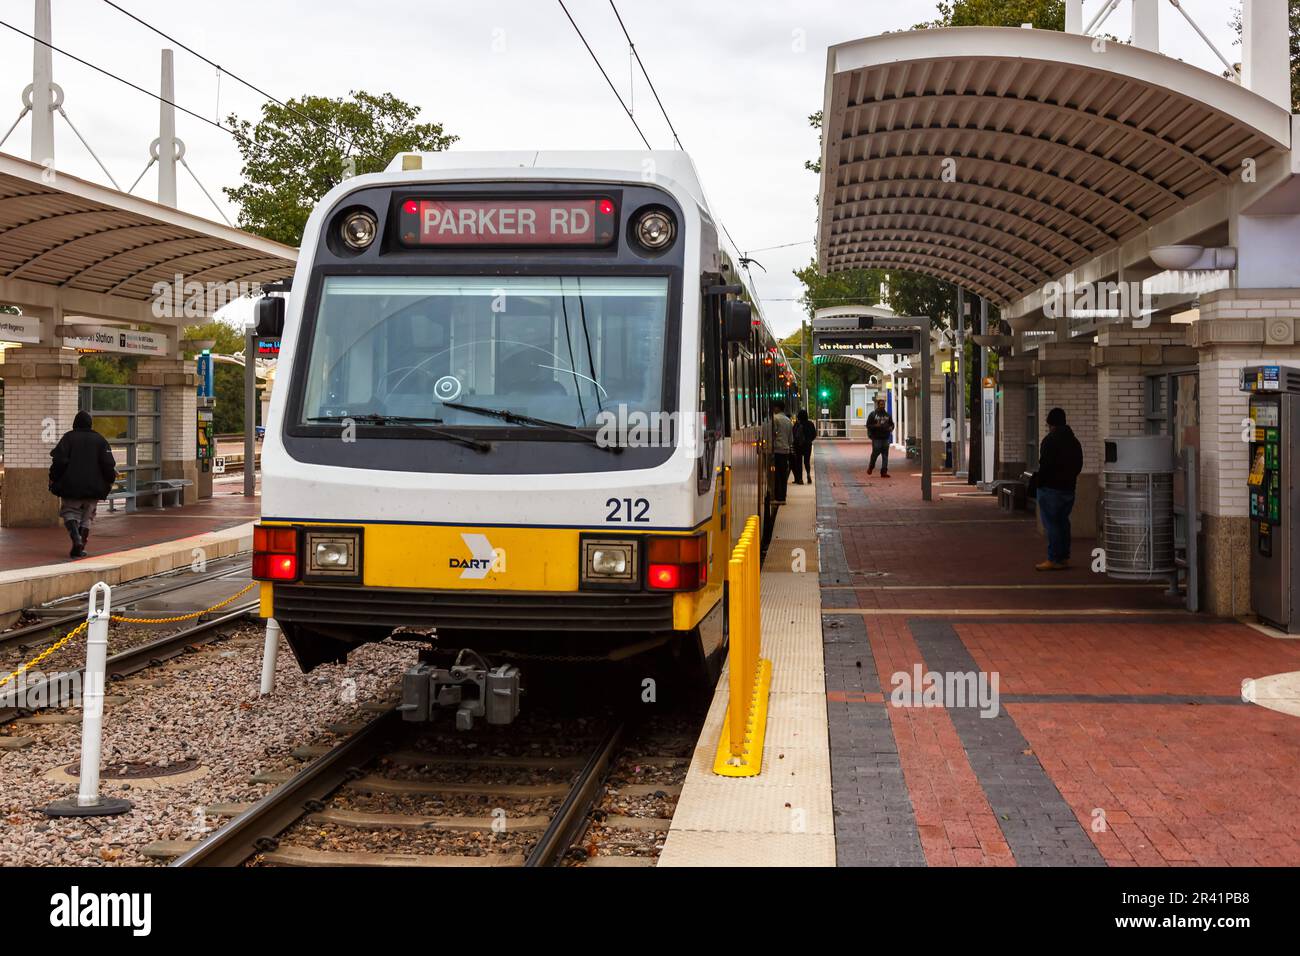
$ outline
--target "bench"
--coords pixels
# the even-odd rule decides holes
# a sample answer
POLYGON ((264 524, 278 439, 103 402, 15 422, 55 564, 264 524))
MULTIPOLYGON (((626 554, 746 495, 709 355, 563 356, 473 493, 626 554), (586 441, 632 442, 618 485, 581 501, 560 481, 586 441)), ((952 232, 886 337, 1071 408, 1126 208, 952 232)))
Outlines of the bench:
POLYGON ((184 489, 194 483, 190 479, 165 479, 141 483, 137 489, 136 495, 153 495, 155 499, 155 508, 162 511, 166 506, 166 496, 175 495, 175 506, 180 507, 183 503, 183 497, 184 489))
POLYGON ((124 502, 124 510, 128 513, 133 513, 136 509, 135 500, 137 496, 135 492, 125 491, 117 491, 109 494, 106 499, 110 507, 110 512, 116 512, 116 504, 119 500, 124 502))

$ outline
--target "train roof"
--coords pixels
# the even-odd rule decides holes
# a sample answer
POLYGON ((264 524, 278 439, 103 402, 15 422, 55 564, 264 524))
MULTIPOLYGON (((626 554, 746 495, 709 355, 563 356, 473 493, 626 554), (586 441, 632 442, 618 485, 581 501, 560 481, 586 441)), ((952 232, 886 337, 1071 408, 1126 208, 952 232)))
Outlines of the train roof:
POLYGON ((547 150, 471 151, 399 152, 388 165, 386 172, 416 174, 418 170, 407 168, 412 158, 419 157, 419 173, 463 174, 484 178, 507 178, 520 175, 521 170, 527 171, 527 178, 549 174, 572 175, 595 178, 606 176, 642 179, 651 168, 655 175, 670 180, 683 189, 707 212, 708 206, 696 168, 688 153, 676 150, 602 150, 580 151, 547 150))

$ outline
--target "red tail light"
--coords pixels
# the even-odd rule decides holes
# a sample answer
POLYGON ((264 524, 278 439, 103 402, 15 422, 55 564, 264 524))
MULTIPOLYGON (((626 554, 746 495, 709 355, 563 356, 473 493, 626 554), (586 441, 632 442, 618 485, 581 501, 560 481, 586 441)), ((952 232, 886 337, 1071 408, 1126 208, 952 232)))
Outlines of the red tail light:
POLYGON ((273 581, 294 581, 299 577, 298 556, 298 536, 295 528, 267 527, 259 525, 254 527, 254 550, 252 564, 252 576, 254 580, 273 581))
POLYGON ((651 589, 677 591, 695 591, 707 584, 707 539, 704 534, 688 537, 650 538, 648 548, 647 586, 651 589))

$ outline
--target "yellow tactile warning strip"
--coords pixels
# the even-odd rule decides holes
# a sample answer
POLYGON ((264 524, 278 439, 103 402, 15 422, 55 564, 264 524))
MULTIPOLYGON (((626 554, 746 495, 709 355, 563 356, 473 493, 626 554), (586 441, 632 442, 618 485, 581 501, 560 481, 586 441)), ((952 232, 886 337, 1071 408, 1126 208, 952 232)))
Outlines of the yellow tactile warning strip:
POLYGON ((721 680, 697 745, 659 864, 663 866, 835 866, 835 849, 821 628, 821 611, 814 534, 816 508, 813 485, 789 486, 787 504, 780 511, 760 582, 763 619, 762 657, 772 660, 773 673, 761 775, 750 778, 723 778, 711 772, 728 699, 726 675, 721 680))

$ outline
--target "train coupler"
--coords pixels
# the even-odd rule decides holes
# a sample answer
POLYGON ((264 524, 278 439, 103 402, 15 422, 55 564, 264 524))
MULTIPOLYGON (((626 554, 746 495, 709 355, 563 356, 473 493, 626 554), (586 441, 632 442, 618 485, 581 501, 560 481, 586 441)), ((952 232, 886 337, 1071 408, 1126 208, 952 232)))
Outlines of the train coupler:
POLYGON ((456 730, 471 730, 476 719, 484 719, 489 725, 508 725, 518 716, 522 691, 519 667, 507 663, 493 667, 462 664, 458 658, 456 663, 446 667, 425 663, 418 664, 403 675, 401 703, 398 708, 404 721, 425 722, 433 720, 438 710, 454 708, 456 730))

